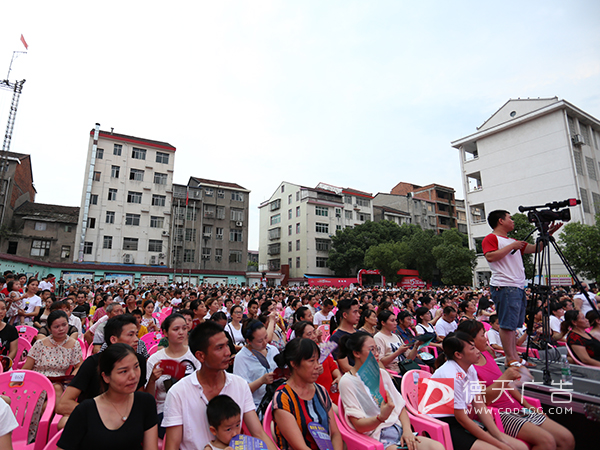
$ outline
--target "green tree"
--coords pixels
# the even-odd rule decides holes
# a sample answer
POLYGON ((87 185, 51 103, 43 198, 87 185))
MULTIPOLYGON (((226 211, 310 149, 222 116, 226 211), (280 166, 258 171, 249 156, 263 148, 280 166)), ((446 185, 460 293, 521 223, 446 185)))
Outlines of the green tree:
POLYGON ((389 242, 373 246, 367 250, 364 261, 365 268, 372 269, 377 269, 386 278, 386 282, 395 283, 400 277, 397 273, 399 270, 405 268, 405 260, 409 251, 407 243, 401 242, 389 242))
POLYGON ((432 255, 435 259, 437 268, 441 271, 441 282, 448 285, 472 285, 473 271, 476 265, 476 260, 477 256, 475 251, 469 249, 467 245, 468 237, 455 229, 451 229, 443 232, 440 239, 440 243, 431 250, 432 255))
POLYGON ((404 242, 406 242, 409 250, 406 262, 408 269, 418 270, 420 278, 424 280, 432 280, 434 276, 434 272, 436 268, 436 263, 435 258, 432 253, 432 249, 440 243, 440 237, 432 230, 421 230, 419 227, 418 231, 405 238, 404 242))
POLYGON ((569 223, 564 226, 559 238, 560 246, 564 255, 575 271, 586 278, 592 280, 600 280, 600 214, 596 214, 596 225, 587 225, 577 222, 569 223))
MULTIPOLYGON (((532 223, 530 223, 526 215, 518 213, 512 216, 514 223, 514 229, 508 235, 508 237, 518 240, 524 240, 535 227, 532 223)), ((523 257, 523 261, 525 272, 527 279, 531 279, 534 275, 534 271, 535 269, 533 259, 534 255, 530 254, 525 254, 523 257)), ((531 236, 525 240, 529 243, 533 244, 535 239, 531 236)))

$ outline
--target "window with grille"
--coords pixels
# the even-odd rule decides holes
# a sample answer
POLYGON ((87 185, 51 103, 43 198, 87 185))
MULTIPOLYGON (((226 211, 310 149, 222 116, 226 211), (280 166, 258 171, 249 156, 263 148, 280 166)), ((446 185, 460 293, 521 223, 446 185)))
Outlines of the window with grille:
POLYGON ((288 236, 291 236, 292 234, 292 225, 288 225, 288 236))
POLYGON ((328 258, 324 257, 316 257, 316 267, 323 268, 327 267, 327 262, 328 258))
POLYGON ((224 198, 225 196, 225 191, 222 189, 218 189, 217 192, 217 197, 220 198, 224 198))
POLYGON ((274 211, 278 209, 280 209, 281 203, 281 199, 277 199, 275 200, 269 204, 269 207, 270 211, 274 211))
POLYGON ((584 124, 580 122, 579 123, 580 132, 584 139, 585 144, 590 145, 591 147, 592 143, 590 139, 589 131, 587 125, 584 124))
POLYGON ((127 213, 126 216, 125 221, 125 225, 138 226, 140 225, 140 216, 139 214, 135 214, 127 213))
POLYGON ((318 233, 328 233, 328 224, 324 223, 316 223, 315 226, 315 231, 318 233))
POLYGON ((49 255, 50 246, 52 241, 40 240, 33 240, 31 249, 30 256, 37 256, 41 257, 49 255))
POLYGON ((591 212, 589 203, 588 194, 587 190, 583 188, 580 188, 581 203, 584 211, 585 213, 589 213, 591 212))
POLYGON ((106 249, 112 249, 112 243, 113 237, 111 236, 104 236, 103 239, 103 248, 106 249))
POLYGON ((588 172, 588 175, 590 179, 597 180, 597 177, 595 167, 595 163, 593 159, 593 158, 586 157, 586 164, 588 172))
POLYGON ((203 238, 208 239, 212 238, 212 226, 208 225, 204 225, 203 228, 203 238))
POLYGON ((93 242, 84 242, 84 246, 83 251, 84 254, 92 254, 93 248, 93 242))
POLYGON ((600 214, 600 196, 598 193, 592 192, 592 200, 594 208, 595 214, 600 214))
POLYGON ((281 229, 282 228, 279 227, 275 228, 268 230, 268 238, 271 240, 275 239, 279 239, 281 235, 281 229))
POLYGON ((219 219, 221 220, 225 218, 225 207, 221 206, 217 206, 216 211, 217 215, 217 219, 219 219))
POLYGON ((191 221, 196 221, 197 216, 197 212, 196 208, 188 208, 187 211, 186 216, 186 220, 191 221))
POLYGON ((293 247, 292 241, 289 241, 288 244, 288 252, 292 252, 292 245, 293 247))
POLYGON ((328 209, 327 207, 319 206, 315 206, 315 214, 318 216, 322 216, 327 217, 328 215, 328 209))
MULTIPOLYGON (((235 209, 232 208, 230 211, 232 221, 243 221, 244 215, 244 214, 243 210, 235 209)), ((271 224, 278 223, 280 220, 276 222, 273 222, 273 217, 271 217, 271 224)))
POLYGON ((38 231, 45 231, 47 228, 47 224, 44 222, 35 222, 34 227, 35 230, 38 231))
POLYGON ((353 216, 353 211, 349 210, 346 210, 345 213, 345 219, 350 220, 352 220, 353 216))
POLYGON ((300 262, 300 257, 296 257, 296 268, 300 268, 301 263, 300 262))
POLYGON ((156 161, 157 163, 168 164, 169 162, 169 154, 160 152, 156 152, 156 161))
POLYGON ((157 184, 162 185, 166 185, 167 183, 167 174, 157 172, 157 173, 154 174, 154 183, 157 184))
POLYGON ((575 149, 574 152, 574 157, 576 169, 576 172, 581 175, 585 175, 584 174, 582 159, 582 155, 580 150, 575 149))
POLYGON ((216 230, 216 239, 219 240, 223 240, 223 228, 217 227, 216 230))
POLYGON ((134 147, 133 146, 132 153, 132 158, 134 159, 145 160, 146 158, 146 151, 147 150, 134 147))
POLYGON ((301 213, 301 211, 300 206, 297 206, 296 209, 296 217, 300 217, 301 213))
POLYGON ((357 204, 360 206, 369 207, 370 205, 370 200, 359 197, 356 197, 357 204))
POLYGON ((148 251, 151 252, 162 252, 163 245, 163 241, 161 240, 149 240, 148 247, 148 251))
POLYGON ((144 170, 135 169, 131 169, 129 178, 130 180, 139 181, 143 181, 144 175, 144 170))
POLYGON ((106 214, 106 223, 110 224, 114 224, 115 220, 115 212, 111 211, 107 211, 106 214))
POLYGON ((230 241, 233 242, 242 242, 243 236, 242 229, 231 229, 230 232, 230 241))
POLYGON ((138 238, 132 238, 124 237, 123 240, 123 250, 130 250, 137 251, 138 247, 138 238))
POLYGON ((164 224, 164 217, 155 216, 151 216, 150 221, 150 227, 153 228, 163 228, 164 224))
POLYGON ((240 202, 244 201, 244 197, 243 193, 237 192, 232 192, 231 195, 231 200, 236 201, 240 201, 240 202))
POLYGON ((195 242, 196 240, 196 229, 194 228, 186 228, 185 231, 185 239, 186 241, 195 242))
POLYGON ((184 252, 184 257, 183 261, 186 262, 191 262, 193 263, 195 259, 195 249, 185 249, 184 252))
POLYGON ((98 195, 96 194, 92 194, 90 198, 90 204, 93 205, 97 205, 98 199, 98 195))
POLYGON ((135 203, 140 204, 142 200, 142 193, 140 192, 129 191, 127 197, 127 202, 130 203, 135 203))
POLYGON ((61 258, 64 259, 69 258, 71 253, 71 246, 62 246, 61 249, 61 258))
POLYGON ((278 215, 271 216, 270 220, 270 224, 273 225, 281 222, 281 216, 280 214, 276 214, 278 215))
POLYGON ((232 263, 241 263, 242 261, 242 251, 232 250, 230 251, 229 252, 229 262, 232 263))
POLYGON ((152 206, 155 206, 164 207, 166 203, 166 196, 153 194, 152 197, 152 206))
POLYGON ((330 241, 326 239, 316 239, 316 250, 319 251, 327 251, 328 253, 330 246, 330 241))
POLYGON ((212 250, 211 248, 203 247, 202 250, 202 259, 205 260, 210 260, 211 256, 212 250))
POLYGON ((223 249, 215 249, 215 261, 218 262, 222 262, 223 249))

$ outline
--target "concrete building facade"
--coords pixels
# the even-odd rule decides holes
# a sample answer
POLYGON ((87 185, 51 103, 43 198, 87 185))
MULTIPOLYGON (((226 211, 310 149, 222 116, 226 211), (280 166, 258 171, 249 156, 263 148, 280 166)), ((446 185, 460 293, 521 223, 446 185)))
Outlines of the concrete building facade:
MULTIPOLYGON (((35 201, 36 190, 33 184, 33 177, 31 159, 30 155, 12 152, 0 152, 0 194, 0 228, 19 230, 12 221, 14 210, 27 201, 31 202, 35 201)), ((6 240, 0 243, 0 251, 6 251, 8 245, 6 240)))
POLYGON ((171 225, 171 208, 175 147, 168 143, 100 130, 94 155, 94 130, 91 130, 85 173, 90 173, 92 179, 84 182, 77 232, 80 241, 73 253, 74 261, 131 264, 164 265, 168 264, 169 244, 168 238, 171 225), (88 193, 88 182, 92 185, 88 193))
POLYGON ((395 222, 399 225, 408 224, 413 224, 418 225, 424 230, 438 230, 437 225, 438 221, 437 219, 435 202, 423 198, 415 197, 410 192, 406 194, 395 194, 379 193, 375 196, 373 201, 376 214, 376 220, 391 220, 395 222))
POLYGON ((175 270, 197 269, 202 271, 204 282, 220 282, 228 280, 228 275, 244 276, 247 270, 248 252, 248 229, 249 197, 250 191, 237 184, 194 177, 190 177, 187 185, 173 185, 172 209, 173 225, 171 232, 172 266, 175 270))
MULTIPOLYGON (((479 253, 474 282, 486 284, 491 274, 487 262, 481 253, 481 240, 492 231, 485 220, 490 211, 501 209, 516 213, 519 206, 543 205, 550 202, 576 198, 581 200, 581 205, 570 209, 572 220, 587 224, 594 224, 594 214, 600 212, 600 121, 567 101, 556 98, 538 99, 511 99, 490 117, 475 133, 452 142, 452 147, 459 149, 471 248, 479 253)), ((558 280, 568 273, 552 254, 551 272, 558 280)))
POLYGON ((331 237, 339 230, 358 225, 373 219, 373 198, 372 194, 349 188, 342 188, 323 183, 311 188, 286 182, 282 182, 270 198, 260 205, 259 263, 259 271, 280 272, 289 270, 289 283, 298 284, 304 280, 304 275, 330 276, 334 274, 327 266, 328 255, 331 247, 331 237))

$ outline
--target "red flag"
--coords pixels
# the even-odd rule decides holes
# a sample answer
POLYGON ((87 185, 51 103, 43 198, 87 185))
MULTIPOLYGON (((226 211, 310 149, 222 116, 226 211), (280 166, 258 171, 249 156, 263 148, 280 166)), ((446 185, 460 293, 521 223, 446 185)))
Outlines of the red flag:
POLYGON ((28 50, 28 45, 25 40, 23 35, 21 33, 21 35, 20 39, 24 46, 25 46, 26 50, 28 50))
POLYGON ((186 206, 188 206, 189 196, 189 185, 186 190, 186 206))

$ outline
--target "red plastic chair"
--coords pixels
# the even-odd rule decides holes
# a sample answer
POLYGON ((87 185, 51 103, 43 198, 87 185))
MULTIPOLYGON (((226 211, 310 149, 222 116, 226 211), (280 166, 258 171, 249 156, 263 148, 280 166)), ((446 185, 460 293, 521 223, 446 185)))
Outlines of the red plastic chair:
POLYGON ((58 442, 59 441, 62 434, 63 430, 60 430, 58 433, 54 434, 55 435, 51 438, 43 449, 44 450, 56 450, 58 442))
POLYGON ((13 369, 17 370, 21 368, 25 364, 27 357, 28 352, 31 350, 32 345, 29 341, 22 337, 19 337, 18 340, 17 354, 14 361, 13 365, 13 369))
POLYGON ((39 333, 38 329, 34 327, 23 325, 18 325, 20 326, 16 326, 16 328, 19 334, 19 338, 20 336, 32 344, 33 340, 39 333))
POLYGON ((13 431, 12 439, 14 450, 42 450, 47 443, 50 421, 54 411, 56 398, 54 387, 48 378, 36 372, 24 370, 16 370, 0 374, 0 394, 11 397, 11 408, 20 426, 13 431), (46 392, 46 407, 40 418, 36 434, 35 443, 27 444, 29 428, 37 401, 43 392, 46 392), (18 377, 23 377, 23 382, 15 384, 10 380, 14 380, 18 377))

